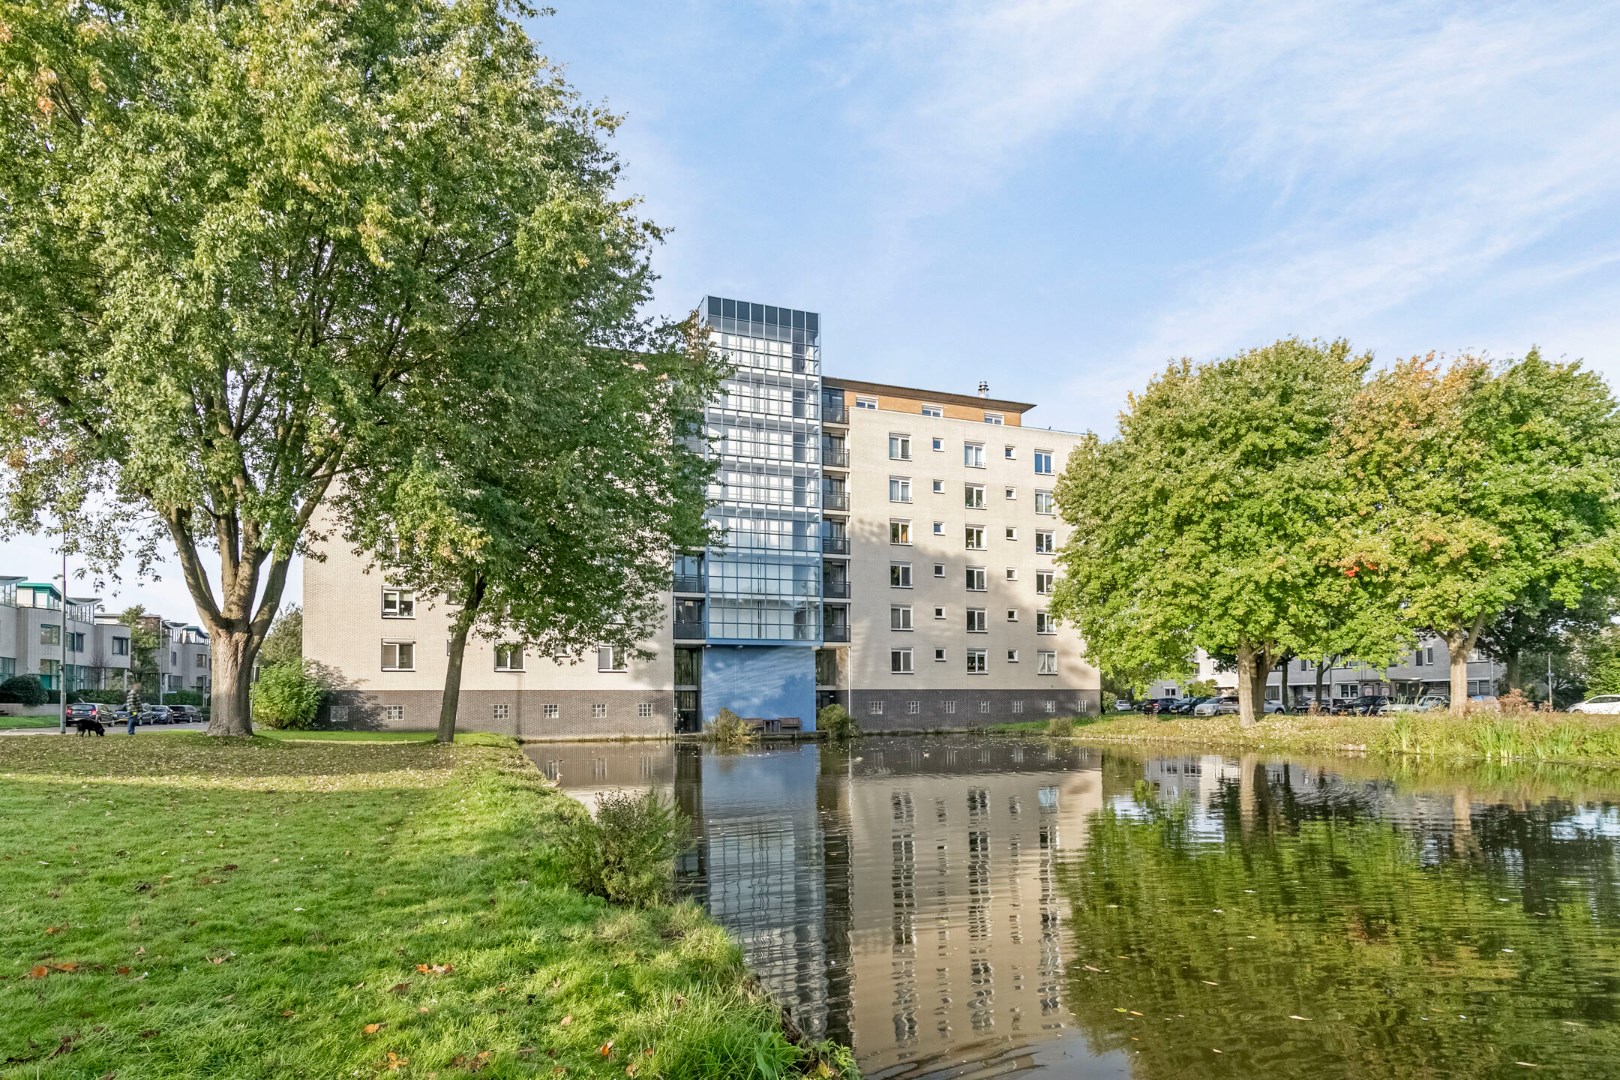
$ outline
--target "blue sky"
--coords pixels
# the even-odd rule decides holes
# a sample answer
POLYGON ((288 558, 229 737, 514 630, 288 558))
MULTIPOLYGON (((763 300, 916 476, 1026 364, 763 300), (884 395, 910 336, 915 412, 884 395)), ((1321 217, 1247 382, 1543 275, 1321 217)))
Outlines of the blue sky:
MULTIPOLYGON (((659 312, 678 315, 708 292, 823 312, 825 372, 969 393, 984 378, 995 395, 1038 402, 1032 424, 1108 431, 1127 394, 1173 357, 1213 358, 1286 335, 1344 336, 1384 360, 1430 350, 1516 356, 1533 344, 1620 377, 1620 3, 1346 3, 1060 0, 714 3, 556 0, 557 14, 534 20, 533 33, 585 97, 626 116, 616 140, 628 192, 673 233, 657 254, 659 312)), ((185 611, 184 587, 169 573, 158 586, 125 586, 122 595, 185 611)), ((17 572, 44 573, 49 544, 22 540, 4 561, 17 572)))

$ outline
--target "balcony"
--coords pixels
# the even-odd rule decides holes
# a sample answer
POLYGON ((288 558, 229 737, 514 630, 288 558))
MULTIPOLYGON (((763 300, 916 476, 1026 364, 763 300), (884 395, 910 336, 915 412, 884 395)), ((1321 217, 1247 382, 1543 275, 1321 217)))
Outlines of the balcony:
POLYGON ((674 639, 679 640, 703 640, 706 636, 704 623, 700 622, 676 620, 674 624, 674 639))
POLYGON ((823 554, 848 556, 850 552, 850 539, 846 536, 823 536, 821 542, 823 554))
POLYGON ((822 495, 823 509, 846 512, 849 510, 849 495, 847 491, 831 491, 823 490, 822 495))
POLYGON ((822 595, 824 599, 848 599, 851 595, 851 584, 847 581, 824 581, 822 587, 822 595))
POLYGON ((849 469, 850 454, 847 448, 836 448, 824 446, 821 451, 821 465, 842 469, 849 469))
POLYGON ((824 626, 823 631, 823 641, 837 643, 850 643, 850 627, 846 624, 842 625, 824 626))
POLYGON ((678 593, 705 593, 705 578, 701 575, 676 575, 673 580, 673 592, 678 593))
POLYGON ((822 402, 822 419, 824 423, 833 423, 843 425, 849 424, 847 407, 841 396, 837 398, 824 398, 822 402))

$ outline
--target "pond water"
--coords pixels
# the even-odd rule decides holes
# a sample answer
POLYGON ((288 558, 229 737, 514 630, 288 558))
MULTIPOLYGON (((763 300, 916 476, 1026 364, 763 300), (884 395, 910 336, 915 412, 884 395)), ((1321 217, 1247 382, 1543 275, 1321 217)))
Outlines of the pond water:
POLYGON ((680 864, 681 881, 742 944, 750 966, 805 1030, 852 1044, 868 1078, 1075 1077, 1620 1077, 1620 776, 1593 772, 1404 770, 1371 762, 1169 753, 966 736, 862 739, 850 751, 808 743, 729 754, 670 744, 554 744, 529 748, 545 772, 586 802, 606 788, 656 788, 671 793, 696 823, 697 840, 680 864))

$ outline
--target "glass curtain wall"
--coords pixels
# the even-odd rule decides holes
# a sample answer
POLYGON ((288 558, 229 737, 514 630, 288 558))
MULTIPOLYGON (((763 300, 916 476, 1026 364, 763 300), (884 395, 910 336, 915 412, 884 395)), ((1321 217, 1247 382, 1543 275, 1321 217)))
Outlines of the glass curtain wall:
POLYGON ((707 635, 709 642, 819 642, 821 635, 821 516, 819 318, 817 313, 707 296, 699 310, 711 340, 734 368, 721 393, 705 412, 705 429, 718 469, 709 493, 713 504, 710 514, 726 531, 724 547, 709 550, 707 561, 707 635))

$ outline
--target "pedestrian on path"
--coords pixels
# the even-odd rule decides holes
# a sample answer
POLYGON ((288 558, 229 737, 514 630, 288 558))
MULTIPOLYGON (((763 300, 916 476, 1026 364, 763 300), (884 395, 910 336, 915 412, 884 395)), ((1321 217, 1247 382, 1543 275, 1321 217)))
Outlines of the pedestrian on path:
POLYGON ((128 715, 126 734, 133 736, 136 732, 137 722, 141 707, 141 692, 139 683, 135 683, 130 686, 126 701, 126 708, 128 715))

